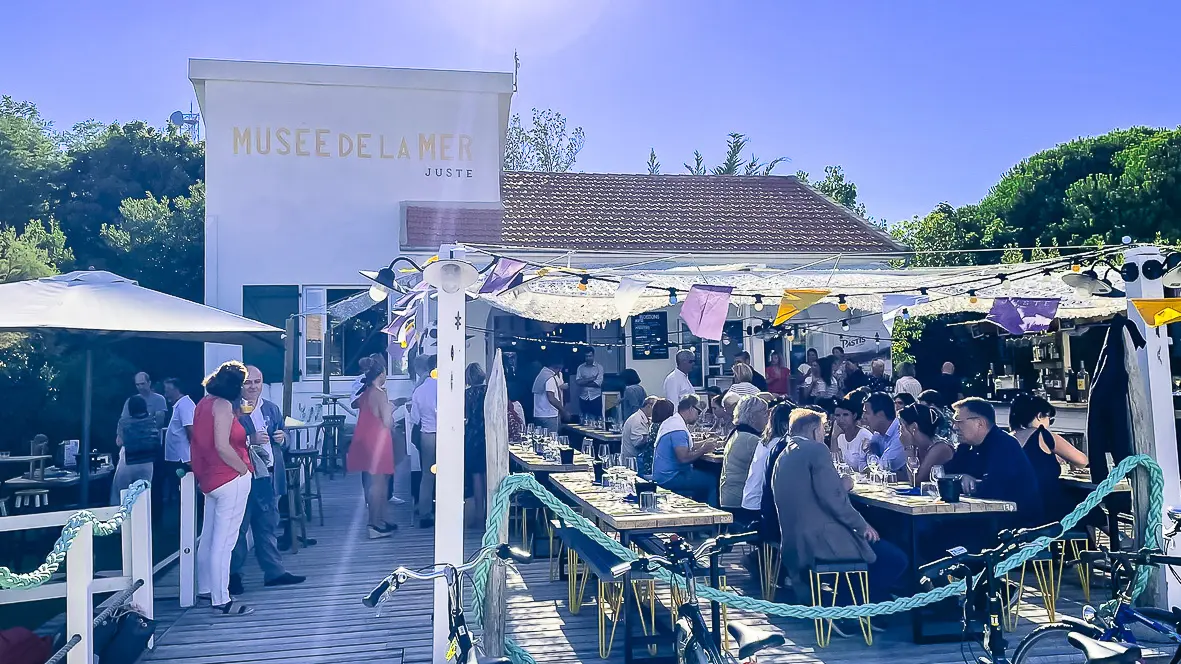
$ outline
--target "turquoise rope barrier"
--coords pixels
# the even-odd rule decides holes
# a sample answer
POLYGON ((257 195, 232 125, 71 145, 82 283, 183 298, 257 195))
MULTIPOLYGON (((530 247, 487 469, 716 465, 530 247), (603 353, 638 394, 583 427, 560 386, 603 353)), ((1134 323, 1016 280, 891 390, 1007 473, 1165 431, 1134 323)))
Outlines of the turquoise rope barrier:
MULTIPOLYGON (((943 587, 911 596, 878 603, 838 607, 817 607, 777 603, 700 585, 697 590, 698 597, 746 610, 801 619, 830 619, 880 616, 913 610, 964 593, 967 583, 962 580, 943 587)), ((568 526, 574 527, 624 560, 635 560, 637 555, 584 518, 541 486, 530 474, 512 474, 502 481, 489 507, 483 546, 499 545, 499 525, 509 508, 510 497, 521 490, 531 493, 568 526)), ((1146 534, 1160 533, 1163 509, 1163 477, 1160 467, 1148 455, 1137 455, 1123 460, 1094 491, 1061 521, 1063 532, 1070 530, 1108 495, 1114 491, 1115 485, 1140 465, 1148 471, 1149 493, 1146 534)), ((487 585, 493 560, 484 561, 473 573, 473 610, 475 621, 483 626, 487 585)), ((1053 542, 1056 538, 1042 537, 1027 544, 995 567, 996 574, 1003 575, 1031 559, 1053 542)), ((506 635, 504 652, 517 664, 536 664, 536 660, 506 635)), ((1143 593, 1153 573, 1153 567, 1141 567, 1132 590, 1133 599, 1143 593)), ((651 575, 667 583, 681 585, 680 577, 658 568, 651 575)), ((1100 611, 1113 611, 1115 604, 1109 601, 1100 611)))
POLYGON ((15 589, 27 589, 37 587, 47 582, 65 560, 68 551, 78 533, 87 522, 93 524, 94 536, 107 536, 119 531, 137 499, 149 488, 150 484, 143 480, 136 480, 131 486, 121 503, 117 512, 108 520, 102 521, 90 510, 82 510, 72 515, 64 525, 61 533, 45 561, 37 569, 27 573, 16 573, 7 567, 0 566, 0 590, 15 589))

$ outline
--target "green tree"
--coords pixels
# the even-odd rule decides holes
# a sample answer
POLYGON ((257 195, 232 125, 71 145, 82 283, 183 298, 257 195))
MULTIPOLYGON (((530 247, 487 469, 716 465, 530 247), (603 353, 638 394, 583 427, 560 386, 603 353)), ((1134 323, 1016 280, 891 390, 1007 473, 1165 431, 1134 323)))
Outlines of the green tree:
POLYGON ((93 125, 82 127, 80 133, 71 137, 73 148, 68 151, 69 163, 62 178, 63 197, 55 211, 78 262, 83 267, 94 266, 119 272, 125 264, 101 235, 103 225, 119 219, 122 202, 130 198, 144 198, 150 193, 163 198, 183 197, 188 194, 190 187, 204 177, 204 144, 195 144, 172 127, 162 131, 137 120, 123 125, 113 124, 98 133, 93 125))
POLYGON ((60 175, 65 159, 54 136, 51 123, 41 117, 35 104, 4 95, 0 100, 0 225, 21 228, 30 220, 45 219, 56 201, 60 175))
POLYGON ((650 154, 647 165, 648 173, 650 175, 656 175, 660 174, 661 165, 657 158, 654 148, 650 148, 650 154))
POLYGON ((17 233, 15 228, 11 226, 0 228, 0 283, 45 277, 57 274, 59 266, 74 260, 66 244, 66 238, 56 223, 51 221, 48 226, 37 220, 28 222, 21 233, 17 233))
POLYGON ((204 183, 199 182, 191 186, 187 196, 156 198, 150 194, 144 198, 124 200, 120 207, 120 222, 102 225, 101 236, 117 253, 126 269, 123 276, 135 279, 143 286, 198 302, 203 300, 204 235, 205 197, 204 183))
MULTIPOLYGON (((694 175, 743 175, 748 176, 757 175, 770 176, 776 167, 788 159, 783 156, 764 163, 753 152, 748 159, 742 155, 749 143, 749 138, 743 134, 737 132, 728 134, 726 155, 721 164, 712 168, 706 167, 704 158, 700 151, 694 151, 694 164, 684 163, 687 173, 694 175)), ((649 160, 649 165, 656 160, 655 151, 651 150, 649 160)))
POLYGON ((567 120, 563 115, 551 109, 541 110, 534 108, 532 112, 532 124, 524 128, 519 114, 514 114, 510 120, 506 135, 504 169, 510 171, 566 172, 572 167, 585 143, 585 134, 581 126, 570 131, 567 127, 567 120))
POLYGON ((825 166, 825 177, 819 182, 811 183, 809 174, 803 171, 797 171, 796 177, 836 202, 850 209, 861 217, 868 218, 867 211, 865 205, 857 200, 858 193, 856 184, 851 181, 847 180, 842 167, 838 165, 825 166))

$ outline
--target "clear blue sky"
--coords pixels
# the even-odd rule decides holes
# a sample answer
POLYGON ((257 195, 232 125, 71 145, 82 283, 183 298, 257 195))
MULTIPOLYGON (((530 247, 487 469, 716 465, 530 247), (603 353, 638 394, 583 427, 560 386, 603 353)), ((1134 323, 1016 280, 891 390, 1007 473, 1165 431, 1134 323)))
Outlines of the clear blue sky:
POLYGON ((527 116, 531 106, 555 108, 586 130, 587 142, 575 168, 588 171, 642 172, 650 146, 655 148, 666 172, 678 172, 697 148, 712 162, 720 160, 728 131, 748 133, 759 157, 790 156, 782 172, 821 172, 826 164, 842 164, 872 215, 893 220, 925 213, 941 200, 961 204, 977 201, 1007 168, 1022 158, 1065 140, 1138 124, 1175 127, 1181 124, 1181 4, 1170 2, 1117 3, 1055 0, 986 2, 907 1, 789 2, 485 0, 471 3, 358 1, 57 2, 49 0, 6 5, 0 52, 0 92, 33 101, 62 128, 84 119, 163 121, 195 99, 187 76, 187 57, 511 71, 513 49, 519 49, 522 67, 514 108, 527 116))

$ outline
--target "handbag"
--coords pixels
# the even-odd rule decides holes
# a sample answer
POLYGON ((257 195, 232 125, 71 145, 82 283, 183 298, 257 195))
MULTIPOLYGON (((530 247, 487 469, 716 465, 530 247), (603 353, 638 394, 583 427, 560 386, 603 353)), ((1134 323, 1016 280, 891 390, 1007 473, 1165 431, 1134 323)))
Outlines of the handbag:
MULTIPOLYGON (((97 634, 95 653, 98 659, 98 664, 134 664, 144 652, 155 630, 156 622, 133 608, 129 608, 117 613, 109 621, 113 622, 113 633, 100 649, 97 634)), ((100 630, 96 626, 95 633, 100 630)))

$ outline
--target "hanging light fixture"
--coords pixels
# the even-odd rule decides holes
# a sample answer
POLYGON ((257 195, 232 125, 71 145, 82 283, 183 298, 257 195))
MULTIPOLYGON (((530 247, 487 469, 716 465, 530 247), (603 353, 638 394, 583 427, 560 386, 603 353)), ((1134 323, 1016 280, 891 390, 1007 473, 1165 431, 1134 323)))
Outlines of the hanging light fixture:
POLYGON ((841 327, 843 331, 848 331, 850 326, 849 323, 849 319, 847 318, 841 321, 841 327))
POLYGON ((578 289, 584 293, 588 290, 589 282, 589 276, 582 276, 578 285, 578 289))
POLYGON ((761 311, 764 309, 763 296, 756 294, 754 299, 754 303, 753 307, 755 311, 761 311))

